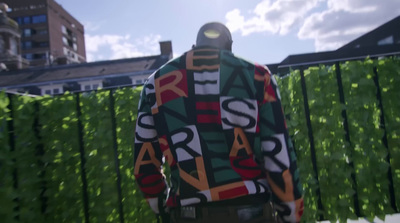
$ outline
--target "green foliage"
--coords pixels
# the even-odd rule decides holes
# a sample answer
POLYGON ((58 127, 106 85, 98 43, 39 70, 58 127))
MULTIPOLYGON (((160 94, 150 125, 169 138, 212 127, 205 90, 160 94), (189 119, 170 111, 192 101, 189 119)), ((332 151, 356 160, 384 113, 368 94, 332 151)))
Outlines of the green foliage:
POLYGON ((351 174, 352 170, 349 166, 350 149, 349 142, 345 142, 345 131, 343 127, 343 119, 341 114, 343 106, 340 102, 336 73, 334 67, 321 66, 309 69, 305 71, 305 75, 311 124, 314 137, 314 141, 319 182, 320 186, 322 203, 324 209, 323 216, 327 219, 333 221, 337 219, 341 222, 346 222, 348 218, 357 218, 353 210, 348 208, 353 205, 353 194, 351 174))
POLYGON ((4 92, 0 92, 0 157, 0 201, 0 219, 3 219, 3 221, 12 223, 17 221, 14 218, 13 211, 17 204, 13 201, 17 196, 15 191, 13 189, 13 175, 9 173, 13 173, 15 167, 13 159, 13 152, 11 151, 9 130, 8 125, 11 120, 10 117, 10 111, 8 107, 10 102, 8 97, 4 92))
MULTIPOLYGON (((4 93, 0 93, 0 218, 5 222, 85 222, 84 189, 88 192, 89 222, 120 222, 120 202, 118 194, 119 188, 122 196, 123 217, 126 222, 156 222, 156 218, 147 204, 134 181, 133 167, 134 134, 140 89, 125 88, 115 90, 48 97, 8 96, 4 93), (81 148, 84 152, 84 164, 81 159, 81 148), (83 187, 86 179, 88 188, 83 187), (83 180, 83 170, 86 176, 83 180)), ((354 195, 357 194, 361 214, 369 219, 377 216, 382 219, 393 211, 390 205, 388 171, 390 166, 396 195, 396 205, 400 207, 400 100, 396 100, 400 94, 400 59, 389 58, 384 60, 349 62, 340 65, 345 105, 340 102, 335 67, 323 66, 308 68, 304 73, 307 92, 302 91, 300 70, 293 70, 286 78, 278 78, 283 107, 287 120, 287 125, 295 148, 304 194, 305 209, 302 222, 316 222, 322 215, 326 220, 343 222, 356 218, 354 195), (376 94, 374 66, 378 72, 385 127, 381 124, 381 110, 376 94), (311 142, 308 133, 303 93, 307 94, 313 138, 311 142), (342 112, 347 113, 349 131, 347 139, 342 112), (316 173, 313 165, 311 143, 315 149, 316 173), (388 148, 382 142, 386 128, 388 148), (323 208, 317 207, 320 199, 323 208), (319 188, 321 197, 316 194, 319 188), (386 161, 389 155, 390 163, 386 161)))
POLYGON ((305 210, 302 219, 306 222, 313 222, 317 219, 319 219, 318 202, 318 198, 316 194, 316 191, 319 186, 316 179, 311 160, 311 153, 304 108, 304 100, 301 85, 301 78, 299 70, 295 70, 288 76, 282 79, 277 79, 282 99, 282 104, 286 117, 287 125, 296 150, 297 159, 297 163, 304 192, 304 204, 305 210))
POLYGON ((46 188, 45 197, 47 198, 46 209, 46 218, 47 222, 83 222, 84 218, 82 194, 82 184, 80 164, 79 142, 76 106, 75 96, 67 93, 66 95, 52 98, 46 97, 41 100, 40 115, 39 119, 40 121, 42 143, 45 151, 42 160, 46 168, 45 174, 46 188))
POLYGON ((137 186, 134 182, 133 167, 133 160, 132 156, 134 147, 134 142, 135 126, 137 115, 138 101, 138 95, 140 94, 141 88, 137 89, 126 88, 117 90, 114 95, 115 97, 115 112, 117 124, 118 151, 119 155, 121 175, 122 181, 121 185, 123 194, 123 198, 124 216, 125 222, 138 222, 136 223, 156 221, 154 214, 143 198, 143 196, 137 186))
POLYGON ((115 170, 115 163, 113 145, 113 136, 111 122, 111 118, 109 98, 110 91, 102 91, 83 94, 80 99, 81 103, 82 114, 81 121, 82 119, 84 143, 83 147, 85 151, 86 162, 85 167, 88 181, 89 209, 90 222, 114 222, 118 220, 119 216, 118 209, 117 178, 115 170))
POLYGON ((357 181, 357 192, 360 204, 361 214, 371 219, 376 216, 383 217, 385 214, 394 212, 390 208, 389 185, 387 174, 389 165, 386 161, 387 150, 383 144, 382 139, 384 135, 384 131, 381 127, 381 122, 380 117, 381 113, 376 95, 377 89, 373 79, 375 76, 373 69, 376 63, 370 59, 365 61, 360 61, 348 62, 341 65, 346 104, 346 109, 349 119, 349 129, 352 152, 352 160, 354 164, 356 181, 357 181))
POLYGON ((40 163, 40 157, 38 154, 41 148, 37 132, 39 130, 34 128, 38 113, 34 99, 27 97, 23 97, 13 96, 12 98, 13 104, 12 104, 15 147, 12 152, 13 164, 14 181, 16 188, 13 188, 17 200, 18 210, 15 214, 21 222, 45 222, 44 216, 41 210, 42 205, 40 197, 43 191, 42 184, 43 182, 40 176, 44 170, 43 166, 40 163))
POLYGON ((348 220, 357 218, 354 205, 358 201, 361 215, 371 220, 376 216, 383 219, 385 215, 393 212, 390 203, 389 185, 388 176, 389 164, 391 166, 397 206, 399 206, 400 166, 400 104, 399 100, 395 100, 399 95, 400 63, 398 59, 391 58, 377 61, 372 60, 349 62, 340 65, 345 105, 341 103, 340 99, 335 67, 326 66, 312 67, 304 71, 310 117, 316 161, 317 177, 313 169, 304 103, 304 93, 301 88, 301 78, 299 70, 291 71, 290 75, 278 80, 281 93, 283 107, 286 115, 289 131, 295 146, 301 178, 304 190, 305 206, 302 222, 315 222, 321 214, 326 220, 344 222, 348 220), (388 150, 383 143, 384 130, 381 124, 381 112, 377 95, 377 88, 374 81, 374 66, 378 71, 388 142, 388 150), (347 113, 349 131, 347 140, 342 111, 347 113), (321 195, 322 210, 318 209, 318 199, 316 191, 319 187, 321 195), (391 157, 390 164, 386 160, 388 153, 391 157), (356 192, 359 200, 353 200, 356 192))
POLYGON ((390 156, 391 157, 390 162, 392 170, 393 184, 395 189, 397 189, 396 194, 396 203, 397 207, 400 207, 400 193, 398 188, 400 188, 400 111, 400 100, 397 100, 400 94, 400 61, 398 58, 394 58, 390 60, 381 60, 378 62, 377 69, 379 76, 379 80, 382 98, 382 102, 384 110, 384 115, 385 125, 387 132, 387 137, 390 156))
POLYGON ((119 222, 119 207, 115 149, 117 149, 121 181, 122 203, 125 222, 156 222, 155 216, 147 204, 134 181, 133 170, 133 159, 134 133, 140 89, 125 88, 112 92, 115 100, 116 140, 113 136, 110 91, 103 91, 80 94, 70 94, 54 97, 49 96, 33 98, 25 96, 12 96, 10 101, 6 94, 1 91, 0 98, 0 178, 0 218, 6 222, 85 222, 82 170, 81 165, 79 132, 83 134, 83 144, 84 156, 86 161, 85 166, 89 207, 89 222, 119 222), (77 96, 80 102, 81 117, 77 111, 77 96), (11 146, 10 136, 15 138, 15 146, 11 146), (82 123, 83 129, 79 129, 78 120, 82 123), (9 124, 15 131, 10 132, 9 124), (114 148, 114 140, 118 144, 114 148))

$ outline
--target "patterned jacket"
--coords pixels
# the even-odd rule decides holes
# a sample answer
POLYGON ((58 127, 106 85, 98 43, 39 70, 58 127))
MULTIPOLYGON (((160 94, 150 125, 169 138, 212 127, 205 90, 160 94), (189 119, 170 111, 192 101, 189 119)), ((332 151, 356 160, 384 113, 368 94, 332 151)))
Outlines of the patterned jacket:
POLYGON ((159 201, 167 195, 166 205, 170 207, 182 206, 231 199, 253 194, 270 193, 281 217, 286 222, 299 222, 303 209, 302 189, 300 185, 294 150, 289 138, 281 105, 280 98, 275 79, 266 67, 253 64, 235 56, 229 51, 210 48, 195 48, 167 63, 150 76, 143 88, 139 105, 136 128, 134 175, 139 186, 153 210, 158 213, 159 201), (162 171, 163 160, 167 161, 170 171, 170 186, 166 181, 162 171))

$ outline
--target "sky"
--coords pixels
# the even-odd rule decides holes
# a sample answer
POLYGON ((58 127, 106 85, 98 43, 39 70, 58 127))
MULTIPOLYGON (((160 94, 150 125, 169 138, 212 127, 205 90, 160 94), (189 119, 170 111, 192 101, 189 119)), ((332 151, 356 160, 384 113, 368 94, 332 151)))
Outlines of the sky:
POLYGON ((190 49, 195 42, 197 32, 202 25, 208 22, 217 21, 225 24, 231 30, 233 39, 233 51, 236 55, 253 62, 265 64, 278 63, 290 55, 334 50, 356 38, 400 15, 400 0, 196 0, 111 0, 56 0, 59 4, 84 25, 85 33, 86 56, 88 62, 155 55, 160 55, 159 41, 172 41, 173 57, 178 56, 190 49))

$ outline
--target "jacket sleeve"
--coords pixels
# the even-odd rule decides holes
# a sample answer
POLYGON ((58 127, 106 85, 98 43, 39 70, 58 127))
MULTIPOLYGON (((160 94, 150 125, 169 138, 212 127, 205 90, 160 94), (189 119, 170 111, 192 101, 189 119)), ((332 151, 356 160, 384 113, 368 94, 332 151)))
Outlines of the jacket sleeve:
POLYGON ((263 96, 259 102, 259 115, 260 125, 261 147, 263 157, 264 167, 266 171, 267 179, 272 192, 274 205, 278 212, 279 216, 283 222, 299 222, 303 211, 303 204, 302 191, 296 161, 296 157, 293 146, 290 140, 282 107, 278 88, 275 80, 266 67, 256 66, 256 76, 259 75, 257 79, 264 82, 262 91, 263 96))
POLYGON ((135 135, 134 158, 134 174, 136 182, 153 211, 158 215, 160 212, 159 208, 163 205, 167 189, 165 178, 161 170, 162 160, 163 155, 162 154, 158 140, 157 133, 154 123, 154 119, 151 110, 154 95, 154 86, 150 81, 145 84, 142 90, 140 98, 136 123, 135 135))

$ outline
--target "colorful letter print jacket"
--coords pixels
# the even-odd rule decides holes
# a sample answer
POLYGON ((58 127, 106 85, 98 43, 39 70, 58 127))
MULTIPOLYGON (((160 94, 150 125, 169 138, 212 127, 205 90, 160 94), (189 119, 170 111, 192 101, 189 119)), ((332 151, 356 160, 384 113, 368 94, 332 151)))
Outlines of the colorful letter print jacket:
POLYGON ((235 56, 229 51, 207 48, 196 48, 167 63, 150 76, 143 88, 140 99, 136 126, 134 175, 139 186, 153 210, 159 212, 159 201, 167 195, 165 204, 170 207, 185 206, 236 198, 248 195, 270 193, 280 215, 284 222, 299 222, 303 209, 303 202, 294 151, 289 139, 281 106, 279 94, 275 80, 266 67, 253 64, 235 56), (164 161, 168 163, 170 171, 170 185, 166 181, 161 167, 164 161))

